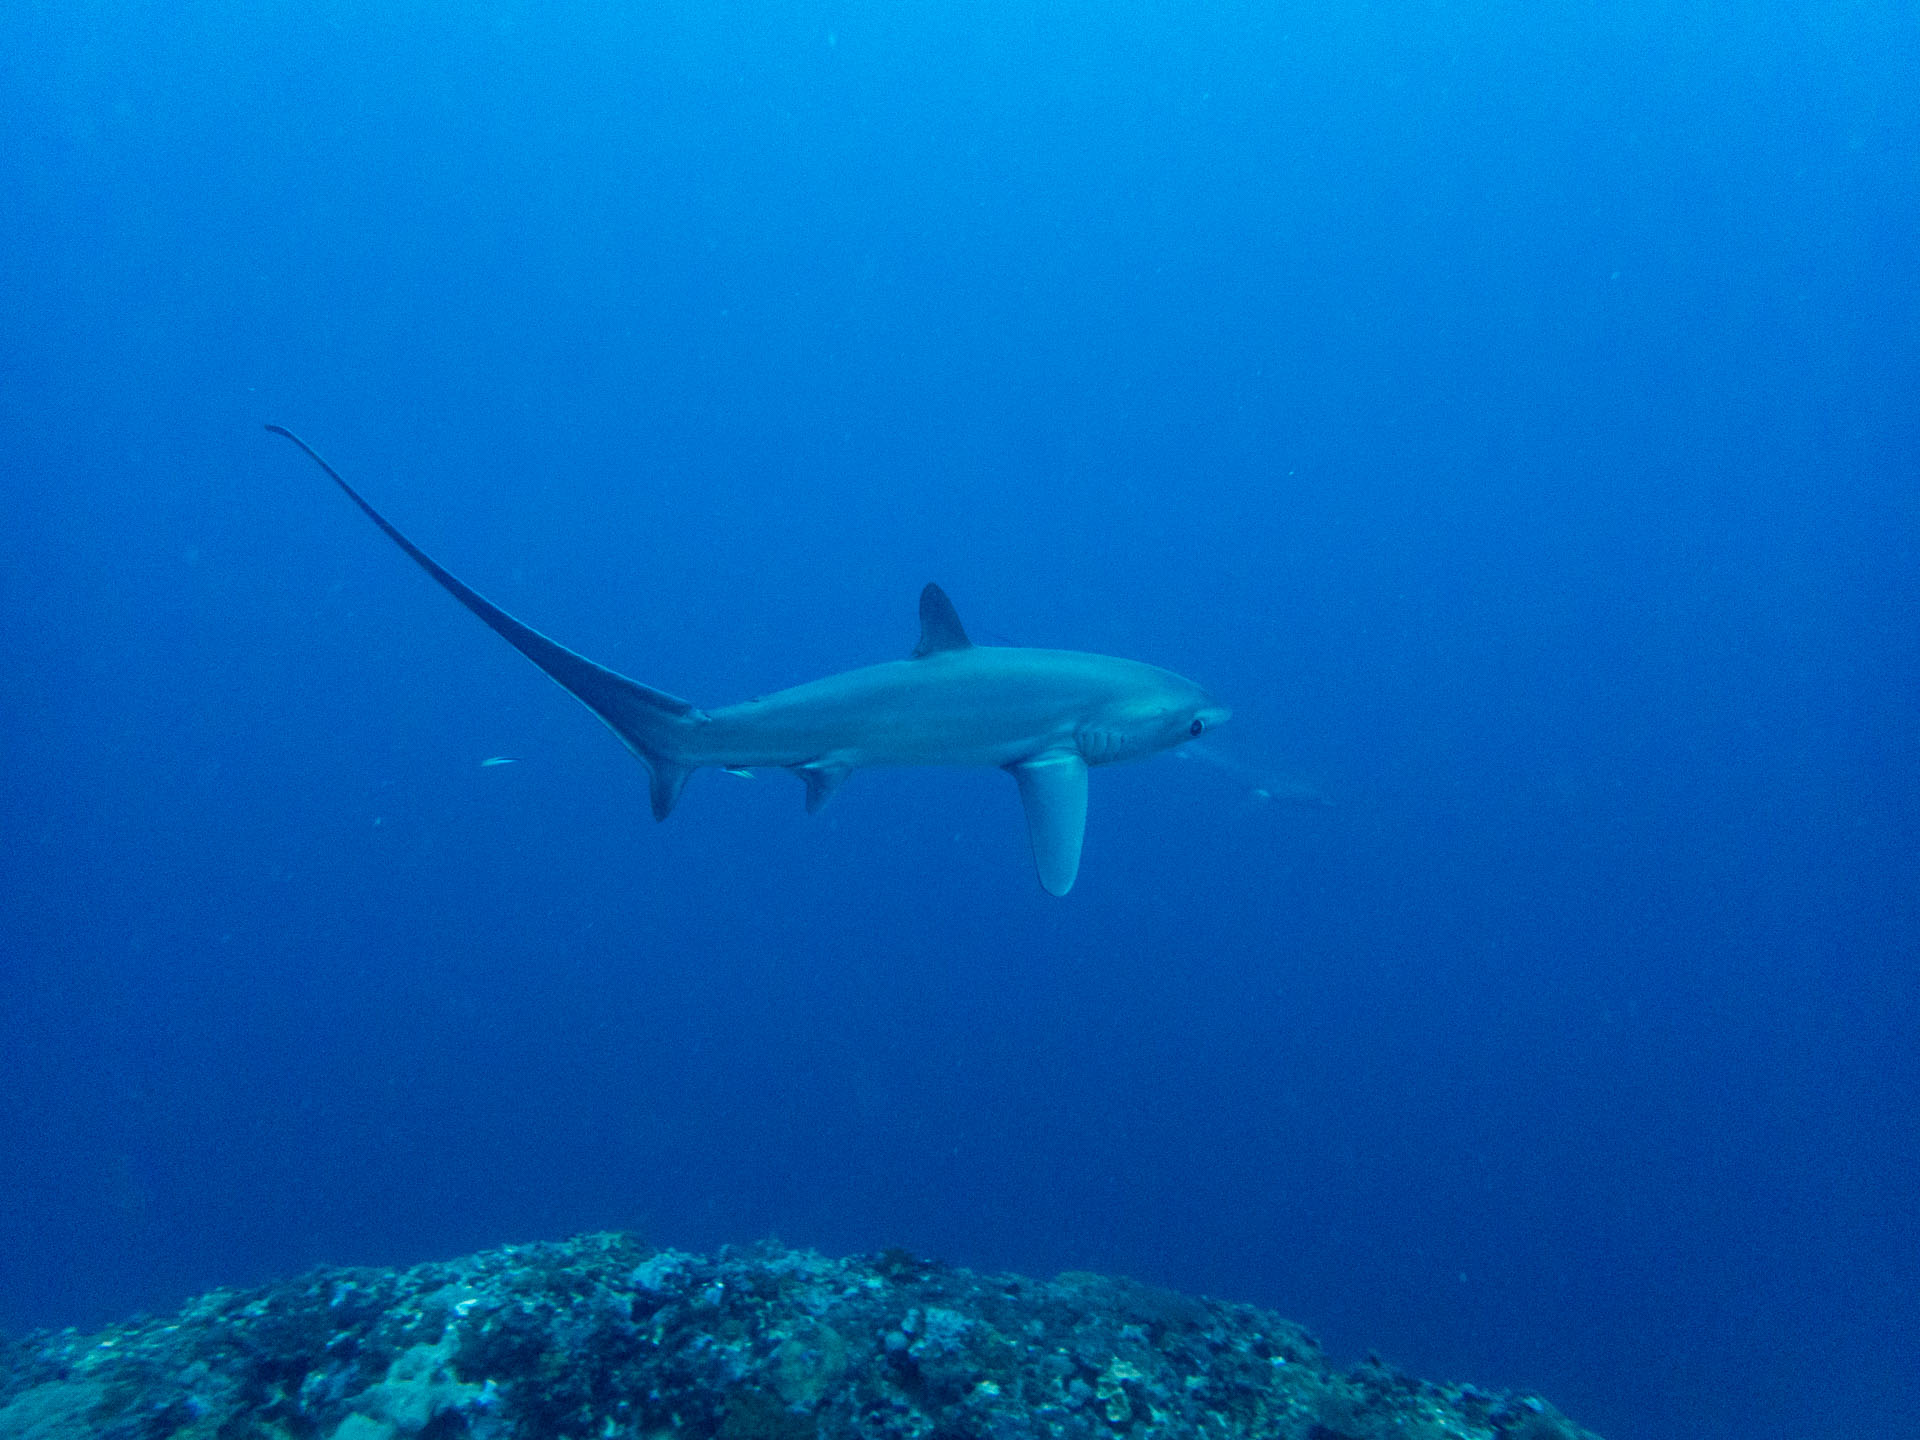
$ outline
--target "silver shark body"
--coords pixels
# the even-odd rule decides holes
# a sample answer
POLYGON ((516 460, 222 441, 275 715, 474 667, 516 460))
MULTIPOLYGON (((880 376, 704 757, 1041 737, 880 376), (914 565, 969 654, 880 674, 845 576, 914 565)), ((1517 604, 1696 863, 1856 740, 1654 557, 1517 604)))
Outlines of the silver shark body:
POLYGON ((1185 743, 1227 719, 1230 713, 1185 677, 1141 662, 1082 652, 973 645, 945 593, 930 583, 920 595, 920 641, 909 658, 855 669, 710 712, 607 669, 561 646, 486 600, 415 546, 297 436, 279 426, 266 427, 302 448, 381 529, 444 588, 607 724, 650 771, 652 812, 657 820, 671 814, 687 778, 698 768, 791 770, 805 783, 808 812, 817 811, 853 770, 864 766, 987 765, 1007 770, 1019 785, 1040 883, 1052 895, 1065 895, 1077 877, 1084 833, 1088 767, 1150 755, 1185 743))

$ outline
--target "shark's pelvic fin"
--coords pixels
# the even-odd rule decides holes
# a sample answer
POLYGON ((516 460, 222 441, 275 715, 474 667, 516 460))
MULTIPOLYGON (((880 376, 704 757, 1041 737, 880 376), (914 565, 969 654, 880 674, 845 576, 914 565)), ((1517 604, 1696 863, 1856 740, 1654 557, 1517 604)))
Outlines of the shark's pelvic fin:
POLYGON ((1032 850, 1041 886, 1055 897, 1066 895, 1074 885, 1081 858, 1088 797, 1088 766, 1076 751, 1050 752, 1006 767, 1016 780, 1025 810, 1032 850))
POLYGON ((792 771, 804 782, 806 788, 805 807, 808 814, 817 813, 827 802, 851 773, 854 766, 844 761, 822 760, 792 767, 792 771))
POLYGON ((929 583, 923 589, 919 604, 921 634, 911 658, 917 659, 939 652, 969 649, 972 645, 950 599, 937 584, 929 583))
POLYGON ((309 445, 285 427, 269 424, 264 428, 287 439, 304 451, 388 537, 446 590, 608 725, 649 768, 651 810, 656 820, 664 820, 673 808, 692 768, 673 759, 670 737, 674 726, 704 722, 705 715, 686 700, 646 686, 583 657, 529 627, 466 585, 422 551, 373 507, 309 445))

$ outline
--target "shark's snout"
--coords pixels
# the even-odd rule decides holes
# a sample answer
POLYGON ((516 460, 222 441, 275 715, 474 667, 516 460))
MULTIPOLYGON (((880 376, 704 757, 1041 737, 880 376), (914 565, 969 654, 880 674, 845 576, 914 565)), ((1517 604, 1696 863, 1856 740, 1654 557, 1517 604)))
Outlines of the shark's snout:
POLYGON ((1210 704, 1195 712, 1191 733, 1196 736, 1211 730, 1229 720, 1232 715, 1231 709, 1223 705, 1210 704))

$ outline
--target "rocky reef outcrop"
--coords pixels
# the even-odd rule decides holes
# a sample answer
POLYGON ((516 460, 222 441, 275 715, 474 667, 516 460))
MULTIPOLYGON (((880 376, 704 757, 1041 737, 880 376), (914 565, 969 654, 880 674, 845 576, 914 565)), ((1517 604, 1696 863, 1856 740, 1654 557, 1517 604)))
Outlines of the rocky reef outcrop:
POLYGON ((328 1269, 255 1291, 209 1293, 168 1318, 135 1320, 95 1334, 43 1333, 0 1344, 0 1440, 585 1440, 1187 1440, 1375 1440, 1594 1440, 1541 1399, 1412 1379, 1374 1361, 1339 1372, 1299 1327, 1250 1306, 1194 1298, 1115 1278, 1070 1272, 1047 1281, 970 1272, 895 1251, 838 1260, 768 1244, 705 1256, 652 1247, 624 1234, 599 1234, 560 1243, 514 1246, 406 1270, 328 1269))

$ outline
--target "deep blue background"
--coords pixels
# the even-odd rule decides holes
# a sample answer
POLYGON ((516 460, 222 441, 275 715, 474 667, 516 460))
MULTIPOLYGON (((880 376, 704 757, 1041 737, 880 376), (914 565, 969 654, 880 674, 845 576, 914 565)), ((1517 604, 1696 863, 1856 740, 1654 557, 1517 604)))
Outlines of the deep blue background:
POLYGON ((778 1235, 835 1252, 896 1243, 978 1267, 1108 1269, 1264 1304, 1421 1373, 1537 1388, 1609 1438, 1887 1434, 1920 1403, 1920 723, 1920 20, 1910 4, 1345 5, 740 3, 242 6, 0 3, 0 907, 0 1327, 84 1324, 328 1262, 396 1263, 612 1225, 690 1247, 778 1235), (907 651, 919 585, 945 583, 976 637, 1137 655, 1192 675, 1237 709, 1220 743, 1252 771, 1322 788, 1331 809, 1263 807, 1226 771, 1168 760, 1098 774, 1082 882, 1065 903, 1036 889, 1012 785, 988 772, 866 772, 811 821, 792 781, 699 775, 670 825, 647 819, 643 772, 600 727, 408 565, 264 420, 298 427, 439 558, 534 625, 643 680, 711 704, 907 651))

